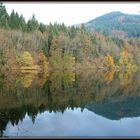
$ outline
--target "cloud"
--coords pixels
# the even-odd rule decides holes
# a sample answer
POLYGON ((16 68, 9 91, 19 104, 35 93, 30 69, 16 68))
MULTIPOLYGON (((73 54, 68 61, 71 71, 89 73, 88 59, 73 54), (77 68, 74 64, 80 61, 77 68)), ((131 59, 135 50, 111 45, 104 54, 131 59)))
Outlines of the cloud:
POLYGON ((82 113, 80 108, 76 108, 78 109, 70 110, 72 109, 67 109, 64 113, 64 114, 57 112, 59 113, 50 113, 47 111, 43 112, 45 113, 38 114, 34 125, 31 120, 27 115, 24 120, 18 124, 19 129, 18 131, 17 126, 13 126, 9 123, 5 132, 5 135, 13 135, 18 133, 21 136, 72 136, 87 136, 91 137, 96 136, 140 136, 140 117, 128 118, 124 118, 120 120, 110 120, 91 112, 86 109, 85 108, 83 112, 82 113))
POLYGON ((31 18, 33 13, 35 13, 37 20, 46 24, 57 22, 60 23, 64 22, 67 25, 71 25, 86 22, 88 21, 104 14, 107 13, 114 11, 120 11, 125 13, 134 14, 139 14, 138 9, 139 3, 118 3, 120 2, 113 3, 109 2, 103 3, 92 2, 88 3, 71 3, 59 3, 53 2, 55 3, 47 2, 49 3, 45 2, 23 2, 17 3, 19 2, 5 2, 4 4, 6 5, 8 13, 10 14, 13 8, 14 9, 20 14, 23 14, 26 20, 26 21, 30 18, 31 18))

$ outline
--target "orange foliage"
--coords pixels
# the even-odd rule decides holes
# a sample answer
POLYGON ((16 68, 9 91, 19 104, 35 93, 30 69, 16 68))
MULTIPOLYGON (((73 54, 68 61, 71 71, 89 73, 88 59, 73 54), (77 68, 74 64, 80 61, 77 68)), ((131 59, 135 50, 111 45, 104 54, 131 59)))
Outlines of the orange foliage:
POLYGON ((120 55, 119 64, 120 66, 125 65, 125 66, 129 64, 130 62, 131 64, 131 60, 130 55, 124 47, 120 55))
POLYGON ((107 83, 108 84, 112 81, 114 76, 114 72, 115 72, 113 68, 111 71, 107 71, 104 76, 105 78, 105 80, 107 83))
POLYGON ((42 72, 44 76, 47 77, 48 77, 48 69, 49 65, 48 67, 49 63, 47 59, 43 53, 44 52, 40 52, 39 55, 39 66, 41 70, 41 74, 42 72))
POLYGON ((107 67, 108 70, 114 70, 114 68, 115 66, 113 57, 111 55, 107 55, 106 57, 105 55, 104 62, 104 66, 107 67))

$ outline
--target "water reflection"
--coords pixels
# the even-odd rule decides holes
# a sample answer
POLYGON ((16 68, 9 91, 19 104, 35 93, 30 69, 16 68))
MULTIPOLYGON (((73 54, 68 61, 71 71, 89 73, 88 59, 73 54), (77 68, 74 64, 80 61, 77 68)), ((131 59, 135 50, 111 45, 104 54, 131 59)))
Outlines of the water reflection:
MULTIPOLYGON (((27 133, 23 132, 26 127, 30 123, 34 130, 31 135, 45 135, 46 130, 43 134, 41 127, 39 133, 35 133, 36 129, 39 129, 37 124, 41 122, 37 119, 38 117, 44 119, 49 115, 52 125, 47 127, 47 135, 62 135, 61 131, 54 132, 50 129, 57 129, 55 123, 52 123, 53 117, 57 118, 59 113, 61 120, 61 125, 66 131, 64 135, 68 135, 72 136, 77 135, 89 135, 93 134, 95 136, 100 134, 105 136, 110 135, 109 133, 103 134, 100 132, 95 133, 95 134, 87 132, 84 125, 88 128, 91 124, 89 117, 84 118, 87 123, 85 124, 81 124, 81 120, 79 125, 75 126, 77 130, 76 132, 72 132, 72 130, 67 130, 73 127, 72 121, 77 121, 72 119, 74 118, 64 114, 70 110, 71 114, 76 113, 78 108, 77 117, 80 119, 80 116, 85 115, 92 114, 96 120, 99 114, 102 118, 108 121, 115 120, 119 120, 123 118, 130 117, 136 117, 140 116, 140 98, 139 94, 140 88, 140 82, 139 80, 140 76, 139 72, 129 74, 124 72, 123 73, 119 72, 115 73, 114 71, 109 72, 97 71, 78 72, 68 71, 56 71, 48 74, 45 78, 41 74, 33 73, 27 73, 16 75, 10 75, 7 77, 0 77, 0 126, 1 136, 6 135, 12 136, 17 134, 13 134, 9 131, 18 131, 18 125, 23 125, 23 128, 18 135, 28 135, 27 133), (67 123, 68 120, 70 126, 62 125, 64 123, 67 123), (28 119, 28 123, 24 120, 28 119), (46 116, 43 115, 45 112, 46 116), (85 133, 82 132, 85 130, 85 133)), ((94 125, 94 129, 99 126, 94 125)))
POLYGON ((6 131, 4 131, 4 135, 11 136, 57 136, 57 139, 59 135, 60 137, 65 136, 88 136, 86 137, 95 136, 139 136, 139 132, 140 120, 139 122, 140 117, 134 118, 133 119, 129 118, 122 119, 119 121, 110 120, 87 110, 88 109, 84 109, 82 113, 80 108, 79 108, 72 110, 67 108, 64 114, 60 113, 59 112, 55 113, 54 112, 50 113, 46 111, 43 113, 37 115, 36 118, 34 125, 28 115, 26 115, 22 122, 19 122, 18 125, 14 125, 14 126, 10 123, 7 124, 6 131))

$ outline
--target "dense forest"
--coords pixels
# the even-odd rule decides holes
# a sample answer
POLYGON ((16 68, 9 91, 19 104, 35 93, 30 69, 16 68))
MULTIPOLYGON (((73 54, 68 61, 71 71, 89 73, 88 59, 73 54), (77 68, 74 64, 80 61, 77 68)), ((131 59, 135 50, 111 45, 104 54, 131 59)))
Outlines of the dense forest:
POLYGON ((116 36, 120 38, 125 38, 140 37, 140 27, 139 29, 140 23, 140 17, 139 15, 135 15, 125 14, 117 11, 115 12, 108 13, 106 14, 101 16, 89 21, 90 22, 85 23, 85 25, 88 29, 90 31, 94 31, 102 33, 105 35, 116 36))
POLYGON ((5 75, 12 72, 14 74, 18 72, 32 71, 46 74, 49 70, 56 69, 66 70, 67 69, 71 70, 94 69, 98 69, 108 71, 127 71, 131 72, 137 70, 140 62, 140 40, 138 37, 126 39, 122 39, 115 37, 110 36, 106 36, 100 33, 96 32, 89 32, 83 23, 81 27, 72 26, 68 27, 63 24, 59 24, 57 23, 46 25, 37 21, 34 15, 26 22, 23 16, 19 14, 13 10, 10 15, 8 14, 5 6, 1 3, 0 6, 0 54, 0 58, 1 76, 5 75))

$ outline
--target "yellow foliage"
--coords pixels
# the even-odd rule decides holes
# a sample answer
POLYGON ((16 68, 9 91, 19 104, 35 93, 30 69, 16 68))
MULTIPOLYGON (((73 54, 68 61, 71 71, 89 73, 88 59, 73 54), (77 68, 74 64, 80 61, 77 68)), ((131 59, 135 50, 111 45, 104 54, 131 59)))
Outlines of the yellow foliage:
POLYGON ((30 53, 28 52, 24 52, 22 56, 23 63, 28 66, 32 65, 33 63, 33 59, 30 53))
POLYGON ((105 55, 104 62, 104 66, 108 68, 108 70, 114 70, 114 68, 115 66, 113 57, 111 55, 107 55, 106 57, 105 55))
POLYGON ((75 73, 71 71, 64 71, 63 79, 64 83, 64 86, 68 86, 69 85, 73 82, 75 81, 75 73))
POLYGON ((44 73, 44 75, 48 76, 48 67, 49 63, 47 59, 43 53, 42 51, 40 54, 39 52, 39 66, 41 70, 41 73, 44 73))
POLYGON ((21 76, 17 77, 16 81, 17 83, 21 83, 23 87, 27 88, 31 86, 33 80, 35 75, 35 73, 28 73, 30 74, 25 74, 21 76))
POLYGON ((33 77, 28 76, 30 77, 27 76, 23 78, 25 79, 22 80, 22 85, 26 88, 30 87, 33 79, 31 78, 33 77))
POLYGON ((128 72, 124 72, 120 71, 119 73, 119 77, 120 83, 122 86, 125 86, 129 84, 130 80, 130 74, 128 72))
POLYGON ((123 66, 125 66, 131 63, 131 59, 130 55, 124 47, 122 51, 122 53, 121 51, 119 62, 119 66, 125 65, 123 66))
POLYGON ((114 72, 115 72, 113 68, 111 71, 107 71, 104 76, 105 78, 105 80, 107 83, 108 84, 112 81, 114 76, 114 72))
POLYGON ((120 55, 119 64, 119 78, 122 85, 127 85, 129 82, 129 77, 133 74, 131 73, 136 72, 138 67, 136 66, 138 65, 132 64, 132 63, 130 55, 124 47, 120 55))
POLYGON ((104 78, 107 83, 110 83, 113 79, 115 70, 115 66, 113 57, 111 55, 106 55, 108 56, 105 56, 104 60, 104 64, 103 68, 104 66, 107 70, 104 75, 104 78))
POLYGON ((32 66, 28 67, 30 66, 23 66, 22 65, 21 70, 35 70, 39 69, 37 65, 32 66))
POLYGON ((73 56, 68 54, 64 54, 63 63, 64 69, 73 69, 75 65, 75 57, 73 57, 73 56))
POLYGON ((138 70, 138 66, 134 64, 132 66, 132 71, 135 72, 138 70))
POLYGON ((118 72, 120 68, 118 65, 115 65, 115 72, 118 72))
POLYGON ((25 51, 23 54, 16 57, 17 58, 17 62, 22 66, 32 66, 33 64, 33 59, 31 55, 28 51, 25 51))

